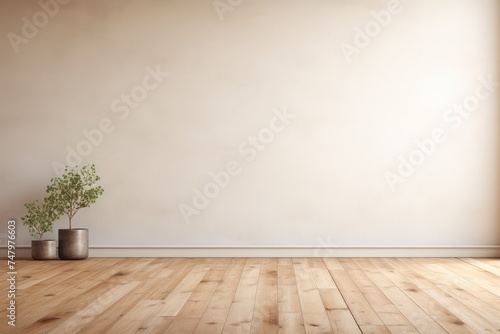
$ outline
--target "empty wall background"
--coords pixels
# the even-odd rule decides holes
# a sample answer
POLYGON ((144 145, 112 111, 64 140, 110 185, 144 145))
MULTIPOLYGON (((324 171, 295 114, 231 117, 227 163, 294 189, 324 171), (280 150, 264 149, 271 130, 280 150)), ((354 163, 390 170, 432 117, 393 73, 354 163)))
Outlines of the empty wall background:
MULTIPOLYGON (((458 125, 455 113, 452 121, 443 119, 448 110, 473 95, 482 78, 492 77, 499 82, 499 5, 497 1, 401 1, 389 23, 348 61, 341 50, 341 43, 353 44, 358 31, 374 20, 373 11, 379 13, 390 6, 388 1, 243 1, 220 18, 211 1, 72 1, 60 5, 57 13, 15 52, 7 34, 22 34, 23 16, 30 20, 42 9, 37 1, 4 1, 0 3, 0 72, 1 115, 0 134, 2 189, 0 195, 2 234, 9 218, 18 219, 18 244, 28 245, 30 238, 20 219, 25 212, 23 203, 42 197, 49 179, 54 176, 53 162, 66 163, 69 148, 76 150, 86 138, 82 131, 93 131, 104 120, 109 131, 93 146, 80 164, 96 163, 105 193, 94 206, 77 214, 75 225, 91 229, 91 246, 315 246, 327 244, 341 246, 492 246, 500 243, 499 182, 499 87, 458 125), (193 205, 194 189, 201 189, 212 180, 209 173, 221 171, 234 159, 242 171, 187 224, 180 213, 179 204, 193 205), (385 172, 397 173, 400 156, 408 158, 419 142, 428 138, 439 127, 447 139, 392 192, 386 181, 385 172), (277 109, 295 116, 249 163, 238 148, 269 125, 277 109), (120 99, 142 84, 149 69, 169 73, 127 114, 120 99)), ((64 218, 56 223, 56 229, 66 227, 64 218)))

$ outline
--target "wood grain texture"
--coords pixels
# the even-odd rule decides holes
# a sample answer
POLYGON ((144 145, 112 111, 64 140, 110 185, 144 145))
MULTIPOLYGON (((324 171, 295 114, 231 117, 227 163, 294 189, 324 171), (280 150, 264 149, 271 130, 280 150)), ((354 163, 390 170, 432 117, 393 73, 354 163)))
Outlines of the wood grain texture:
POLYGON ((57 261, 37 262, 25 260, 17 260, 18 274, 16 303, 17 309, 17 325, 15 329, 7 327, 6 306, 3 297, 0 312, 0 333, 121 333, 196 333, 200 334, 223 333, 430 333, 499 333, 500 327, 500 260, 471 258, 275 258, 91 258, 84 261, 57 261))

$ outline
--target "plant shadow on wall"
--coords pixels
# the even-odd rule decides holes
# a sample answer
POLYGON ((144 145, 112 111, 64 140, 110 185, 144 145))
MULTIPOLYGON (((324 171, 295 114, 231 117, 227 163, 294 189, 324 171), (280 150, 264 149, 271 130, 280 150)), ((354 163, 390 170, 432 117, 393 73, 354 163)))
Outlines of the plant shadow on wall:
MULTIPOLYGON (((65 215, 68 217, 69 225, 69 229, 58 229, 58 235, 59 245, 58 254, 59 258, 65 260, 73 260, 84 259, 88 257, 88 229, 72 227, 72 220, 76 214, 80 209, 88 207, 92 204, 103 194, 104 190, 102 187, 96 184, 100 179, 94 165, 72 168, 66 167, 64 173, 60 176, 51 179, 51 183, 46 189, 48 196, 40 203, 37 201, 25 205, 29 212, 22 218, 24 224, 28 225, 31 236, 40 238, 36 244, 41 243, 43 234, 52 231, 54 221, 65 215)), ((33 259, 55 259, 55 242, 53 239, 51 245, 43 245, 52 248, 35 251, 32 247, 32 255, 33 259)))

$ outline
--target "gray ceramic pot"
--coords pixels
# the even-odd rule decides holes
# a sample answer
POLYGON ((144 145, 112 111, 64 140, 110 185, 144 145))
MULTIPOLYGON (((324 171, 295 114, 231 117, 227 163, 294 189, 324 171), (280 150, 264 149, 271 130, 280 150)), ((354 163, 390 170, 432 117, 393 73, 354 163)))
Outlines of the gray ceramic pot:
POLYGON ((88 257, 88 250, 89 238, 88 229, 78 228, 71 229, 58 229, 59 244, 59 248, 58 253, 60 259, 65 260, 79 260, 84 259, 88 257))
POLYGON ((33 260, 52 260, 57 259, 57 245, 56 240, 32 240, 31 245, 31 252, 33 260))

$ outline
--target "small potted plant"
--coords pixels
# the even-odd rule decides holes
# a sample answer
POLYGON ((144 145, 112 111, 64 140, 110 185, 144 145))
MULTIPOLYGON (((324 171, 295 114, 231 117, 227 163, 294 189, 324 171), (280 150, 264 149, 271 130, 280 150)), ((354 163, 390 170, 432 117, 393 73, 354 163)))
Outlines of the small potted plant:
POLYGON ((25 206, 28 211, 26 215, 22 217, 23 224, 28 226, 29 234, 33 237, 39 239, 31 241, 31 251, 33 260, 52 260, 57 258, 57 247, 56 240, 43 240, 42 238, 44 234, 53 230, 53 222, 60 217, 54 207, 54 203, 49 198, 45 198, 40 204, 38 200, 31 203, 26 203, 25 206))
POLYGON ((95 186, 100 179, 96 172, 95 164, 78 169, 78 167, 72 168, 66 167, 62 176, 51 179, 51 183, 47 188, 47 192, 55 204, 56 212, 60 215, 67 215, 69 222, 69 229, 58 229, 59 246, 58 253, 60 259, 67 260, 71 260, 84 259, 88 257, 88 244, 89 242, 88 229, 82 228, 73 228, 72 223, 73 218, 80 209, 85 208, 96 202, 97 198, 105 192, 101 186, 95 186))

